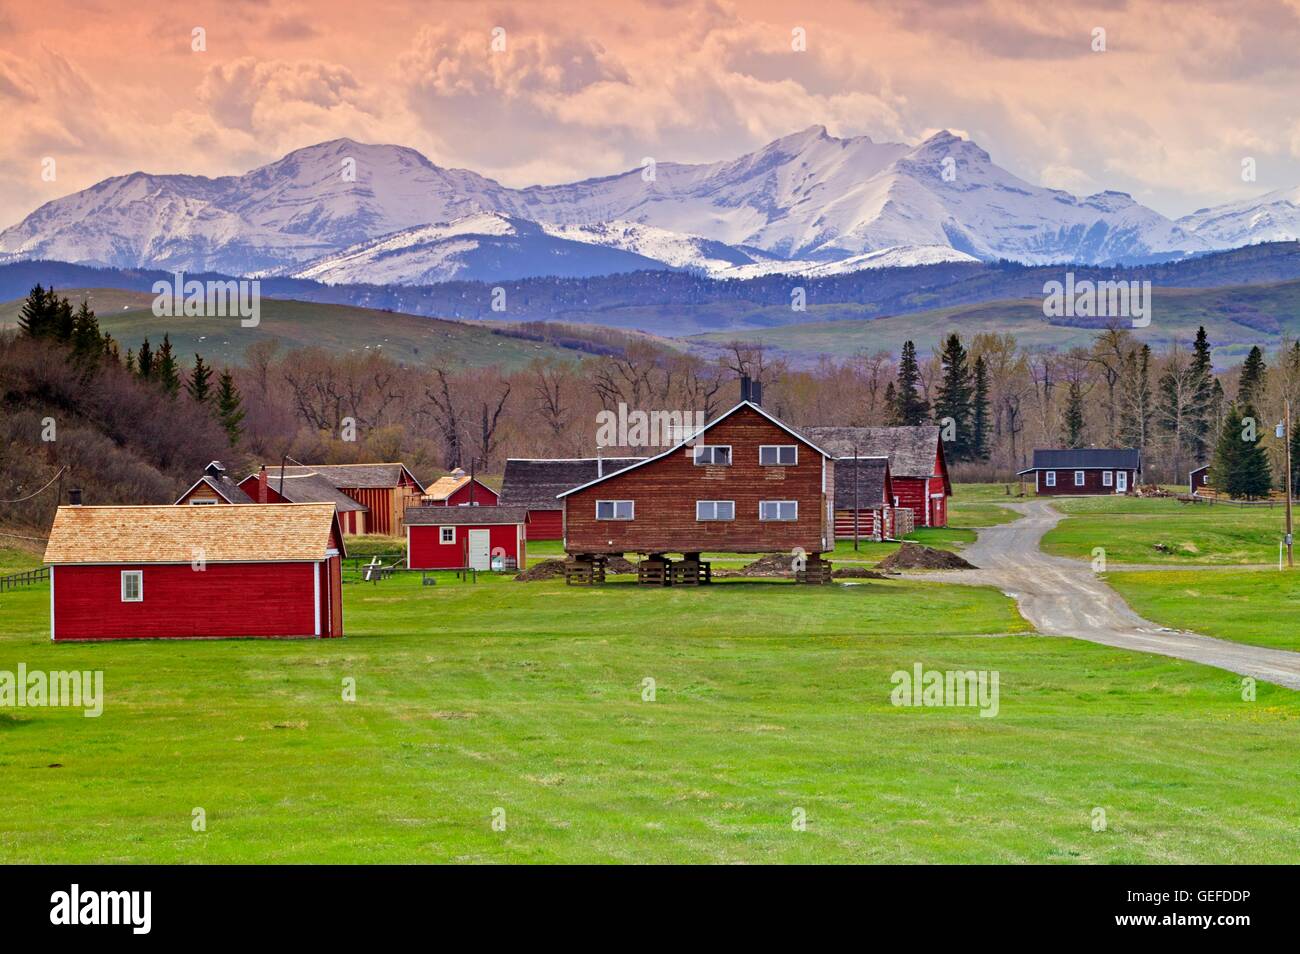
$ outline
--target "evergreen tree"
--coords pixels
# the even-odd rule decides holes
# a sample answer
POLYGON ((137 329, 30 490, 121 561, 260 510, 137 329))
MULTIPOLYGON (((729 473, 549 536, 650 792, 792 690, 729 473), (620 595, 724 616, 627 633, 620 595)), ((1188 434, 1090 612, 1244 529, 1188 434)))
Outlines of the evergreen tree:
POLYGON ((47 291, 38 283, 30 291, 21 308, 18 323, 21 332, 28 337, 38 339, 53 336, 54 309, 56 302, 52 288, 47 291))
POLYGON ((982 354, 976 357, 974 365, 974 385, 972 402, 972 437, 971 456, 976 459, 987 460, 990 454, 989 430, 990 412, 989 386, 987 365, 982 354))
POLYGON ((126 358, 124 363, 124 367, 127 373, 134 376, 136 373, 136 360, 133 350, 128 348, 126 358))
POLYGON ((154 357, 147 336, 141 344, 136 360, 137 374, 141 380, 152 380, 154 372, 154 357))
POLYGON ((1081 448, 1084 443, 1085 416, 1084 412, 1082 387, 1078 381, 1072 381, 1069 386, 1066 407, 1063 415, 1062 428, 1062 440, 1067 448, 1081 448))
POLYGON ((894 424, 896 421, 896 393, 894 381, 887 382, 884 394, 884 402, 887 424, 894 424))
POLYGON ((934 417, 941 425, 948 418, 954 422, 955 436, 946 452, 950 460, 964 460, 972 457, 972 418, 973 414, 971 373, 967 363, 967 353, 956 333, 952 333, 945 341, 940 356, 943 372, 934 407, 934 417))
POLYGON ((216 402, 218 418, 226 431, 232 446, 237 444, 242 433, 241 424, 246 412, 242 408, 242 400, 229 369, 224 369, 219 377, 216 402))
POLYGON ((1262 351, 1258 346, 1253 346, 1243 364, 1236 400, 1238 405, 1243 409, 1257 407, 1259 399, 1262 395, 1267 370, 1262 351))
POLYGON ((1193 354, 1190 367, 1195 379, 1195 397, 1189 405, 1188 428, 1188 444, 1195 461, 1203 461, 1207 458, 1212 440, 1212 428, 1214 412, 1213 394, 1218 383, 1213 374, 1211 349, 1205 329, 1202 325, 1198 330, 1193 347, 1193 354))
POLYGON ((181 384, 179 370, 168 335, 166 334, 154 360, 154 377, 168 395, 173 396, 179 392, 181 384))
POLYGON ((117 342, 110 333, 105 332, 102 336, 103 356, 106 361, 116 365, 121 363, 121 357, 119 347, 117 342))
POLYGON ((1242 412, 1235 403, 1230 405, 1216 445, 1210 472, 1210 483, 1218 491, 1235 499, 1267 496, 1272 486, 1272 477, 1268 459, 1256 432, 1251 441, 1251 429, 1244 425, 1242 412))
POLYGON ((95 313, 89 307, 87 302, 84 298, 74 316, 74 323, 71 338, 73 360, 87 368, 97 366, 104 355, 105 345, 95 313))
POLYGON ((898 426, 912 426, 926 423, 929 418, 929 404, 921 395, 921 376, 914 343, 910 340, 904 342, 900 356, 893 410, 893 425, 898 426))
POLYGON ((200 355, 196 353, 194 366, 186 386, 187 393, 194 402, 200 404, 206 404, 211 396, 211 381, 212 369, 205 363, 200 355))
POLYGON ((61 343, 66 344, 71 343, 75 326, 75 317, 70 301, 66 298, 60 298, 55 302, 53 315, 52 330, 52 338, 61 343))

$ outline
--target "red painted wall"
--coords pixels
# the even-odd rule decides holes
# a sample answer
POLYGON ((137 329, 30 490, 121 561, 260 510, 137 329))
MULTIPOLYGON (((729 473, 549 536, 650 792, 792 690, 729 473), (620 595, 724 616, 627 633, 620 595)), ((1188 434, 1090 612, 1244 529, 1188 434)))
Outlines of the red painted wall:
MULTIPOLYGON (((493 506, 498 504, 498 494, 484 485, 475 481, 473 497, 474 504, 480 506, 493 506)), ((468 483, 447 498, 447 505, 453 506, 470 505, 470 484, 468 483)))
MULTIPOLYGON (((316 563, 209 564, 200 572, 187 565, 148 565, 58 566, 54 568, 55 639, 97 639, 207 637, 313 637, 315 629, 314 607, 316 563), (143 601, 121 602, 121 571, 143 570, 143 601)), ((331 559, 328 570, 333 586, 322 586, 322 601, 339 589, 339 560, 331 559)))
MULTIPOLYGON (((1096 495, 1109 495, 1118 493, 1115 486, 1117 480, 1113 475, 1124 469, 1112 469, 1112 486, 1103 486, 1103 469, 1084 469, 1085 484, 1077 487, 1074 483, 1074 469, 1056 468, 1056 486, 1049 488, 1046 484, 1048 469, 1036 471, 1036 493, 1043 496, 1096 495)), ((1126 493, 1131 493, 1135 490, 1136 471, 1129 469, 1126 493)))
POLYGON ((459 525, 454 527, 456 534, 454 544, 440 544, 440 527, 431 525, 409 525, 409 565, 411 569, 456 569, 467 565, 468 530, 488 529, 490 536, 489 551, 496 551, 499 546, 506 557, 521 562, 517 544, 519 529, 517 524, 483 526, 459 525))
POLYGON ((563 510, 528 510, 529 519, 525 529, 528 540, 561 540, 563 536, 563 510))

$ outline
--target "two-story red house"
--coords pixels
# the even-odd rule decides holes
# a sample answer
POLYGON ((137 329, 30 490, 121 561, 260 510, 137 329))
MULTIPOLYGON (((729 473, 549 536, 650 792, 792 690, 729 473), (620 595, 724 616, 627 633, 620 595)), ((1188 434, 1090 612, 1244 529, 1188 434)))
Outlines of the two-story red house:
POLYGON ((663 453, 559 494, 565 512, 564 549, 574 560, 585 561, 632 551, 663 562, 666 554, 683 554, 685 564, 698 564, 701 552, 786 553, 806 560, 808 581, 829 580, 829 565, 819 555, 834 549, 835 461, 825 451, 751 401, 742 402, 704 427, 690 440, 663 453))

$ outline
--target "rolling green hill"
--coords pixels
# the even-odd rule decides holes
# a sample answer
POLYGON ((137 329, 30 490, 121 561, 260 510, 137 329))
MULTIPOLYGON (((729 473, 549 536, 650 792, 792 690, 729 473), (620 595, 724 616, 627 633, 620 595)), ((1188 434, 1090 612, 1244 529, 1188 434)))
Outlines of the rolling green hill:
MULTIPOLYGON (((317 346, 338 353, 359 353, 374 349, 401 363, 520 367, 536 357, 578 358, 581 352, 547 342, 527 340, 498 333, 485 326, 342 305, 262 298, 259 326, 243 329, 237 318, 157 318, 150 309, 154 296, 149 293, 99 288, 58 288, 58 292, 75 303, 86 297, 96 312, 102 328, 113 335, 124 348, 137 348, 146 335, 155 346, 167 332, 180 358, 189 360, 196 351, 216 365, 239 364, 248 345, 270 338, 287 347, 317 346)), ((16 327, 22 299, 0 303, 0 329, 16 327)))
MULTIPOLYGON (((1050 323, 1043 317, 1041 296, 948 307, 893 317, 813 321, 755 330, 713 332, 689 337, 691 345, 707 350, 738 338, 763 343, 799 361, 825 354, 846 356, 862 350, 898 352, 904 340, 913 340, 924 352, 954 330, 967 339, 980 332, 1012 333, 1024 345, 1062 349, 1088 344, 1103 322, 1095 319, 1076 324, 1050 323)), ((1167 345, 1175 337, 1187 343, 1203 324, 1216 348, 1216 362, 1233 363, 1243 358, 1253 344, 1269 350, 1276 348, 1284 335, 1300 336, 1300 281, 1213 288, 1154 288, 1151 325, 1132 331, 1137 338, 1155 347, 1167 345)), ((845 305, 827 307, 841 313, 845 305)))

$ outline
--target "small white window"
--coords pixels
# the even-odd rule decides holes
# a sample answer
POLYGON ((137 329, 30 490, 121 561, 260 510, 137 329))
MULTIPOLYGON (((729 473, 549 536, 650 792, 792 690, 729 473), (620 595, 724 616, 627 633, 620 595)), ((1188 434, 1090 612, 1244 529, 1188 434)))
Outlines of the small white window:
POLYGON ((634 520, 634 500, 598 500, 596 506, 596 520, 634 520))
POLYGON ((729 466, 731 462, 731 447, 727 445, 699 445, 694 448, 694 461, 697 466, 709 465, 716 466, 729 466))
POLYGON ((765 466, 793 466, 798 464, 798 445, 760 445, 760 465, 765 466))
POLYGON ((139 602, 143 600, 143 592, 142 571, 121 571, 121 601, 126 602, 139 602))
POLYGON ((1085 482, 1085 472, 1081 470, 1076 470, 1074 473, 1074 486, 1078 487, 1080 486, 1084 486, 1085 482))
POLYGON ((1113 486, 1113 471, 1102 471, 1102 483, 1104 487, 1109 487, 1113 486))
POLYGON ((729 521, 734 520, 734 501, 697 501, 696 510, 696 521, 729 521))
POLYGON ((455 544, 455 526, 444 526, 440 528, 440 544, 455 544))
POLYGON ((1045 471, 1045 485, 1048 487, 1056 487, 1056 479, 1057 475, 1055 471, 1045 471))
POLYGON ((216 505, 218 501, 212 498, 191 498, 189 502, 192 505, 216 505))
POLYGON ((795 521, 798 517, 798 501, 761 501, 759 511, 759 517, 761 521, 795 521))

